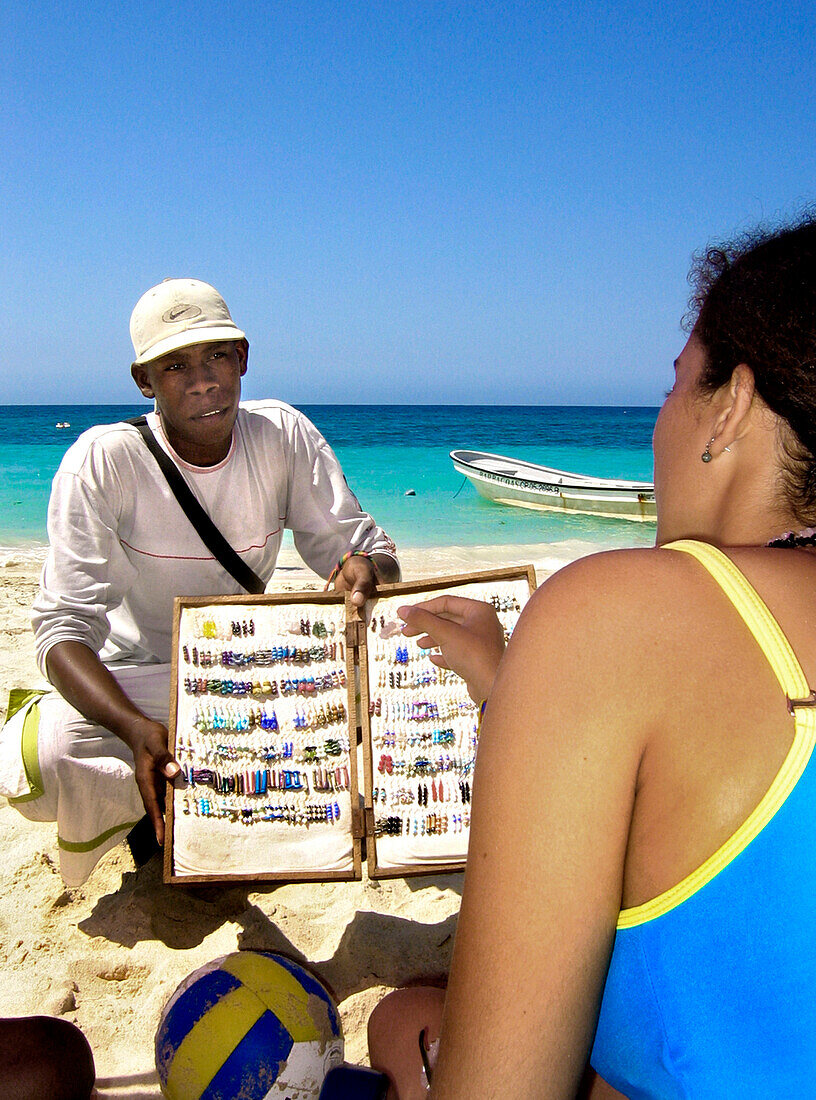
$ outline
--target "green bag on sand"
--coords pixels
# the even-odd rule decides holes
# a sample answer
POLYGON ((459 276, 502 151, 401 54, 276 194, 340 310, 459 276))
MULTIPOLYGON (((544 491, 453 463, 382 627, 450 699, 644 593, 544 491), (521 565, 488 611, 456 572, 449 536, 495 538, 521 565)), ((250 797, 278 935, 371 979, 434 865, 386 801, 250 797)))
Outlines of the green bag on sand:
POLYGON ((46 692, 41 689, 14 688, 10 690, 7 718, 0 732, 0 791, 12 804, 32 800, 40 796, 44 790, 38 762, 37 741, 39 718, 39 700, 46 692))

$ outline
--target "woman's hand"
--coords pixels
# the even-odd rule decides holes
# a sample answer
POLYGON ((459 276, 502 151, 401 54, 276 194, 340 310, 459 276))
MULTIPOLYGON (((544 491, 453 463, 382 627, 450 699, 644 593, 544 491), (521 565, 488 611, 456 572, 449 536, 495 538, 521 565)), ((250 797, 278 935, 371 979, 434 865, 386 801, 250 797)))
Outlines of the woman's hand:
POLYGON ((444 595, 420 604, 400 607, 398 613, 405 623, 402 633, 410 638, 419 635, 418 644, 423 649, 438 648, 440 652, 431 654, 429 660, 439 667, 451 669, 465 680, 471 697, 476 703, 488 699, 505 647, 504 631, 494 608, 485 602, 449 595, 444 595))

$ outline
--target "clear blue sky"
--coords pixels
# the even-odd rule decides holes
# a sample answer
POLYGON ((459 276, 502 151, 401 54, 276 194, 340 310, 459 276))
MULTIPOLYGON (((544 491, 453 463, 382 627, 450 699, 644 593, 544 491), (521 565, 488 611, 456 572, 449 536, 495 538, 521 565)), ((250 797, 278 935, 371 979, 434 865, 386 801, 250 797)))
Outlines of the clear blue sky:
POLYGON ((120 402, 140 399, 129 375, 128 315, 140 293, 166 276, 198 276, 218 286, 252 345, 244 395, 308 402, 659 404, 683 338, 678 325, 687 297, 686 273, 692 251, 761 220, 788 216, 816 197, 816 4, 744 3, 424 2, 414 0, 94 3, 5 0, 0 11, 0 243, 0 329, 3 345, 0 403, 120 402))

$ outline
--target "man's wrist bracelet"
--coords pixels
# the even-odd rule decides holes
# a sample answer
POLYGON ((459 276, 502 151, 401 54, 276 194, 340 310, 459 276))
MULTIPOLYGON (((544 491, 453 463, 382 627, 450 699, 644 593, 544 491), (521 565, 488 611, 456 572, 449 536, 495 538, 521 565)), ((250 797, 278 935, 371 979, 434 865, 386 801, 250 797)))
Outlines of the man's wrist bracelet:
POLYGON ((327 588, 331 585, 338 575, 347 561, 356 556, 364 557, 370 561, 374 572, 375 578, 379 580, 379 576, 376 564, 371 553, 362 550, 348 551, 340 558, 337 564, 331 572, 327 581, 327 588))

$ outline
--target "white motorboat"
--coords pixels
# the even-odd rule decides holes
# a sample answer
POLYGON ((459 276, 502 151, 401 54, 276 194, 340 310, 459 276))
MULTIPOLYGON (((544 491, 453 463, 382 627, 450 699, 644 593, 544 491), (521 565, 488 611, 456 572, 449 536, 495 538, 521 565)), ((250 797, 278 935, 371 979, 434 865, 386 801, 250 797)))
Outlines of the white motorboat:
POLYGON ((618 479, 606 479, 564 471, 486 452, 456 449, 450 452, 455 469, 466 477, 483 497, 496 502, 515 506, 643 521, 653 521, 657 518, 653 483, 618 479))

